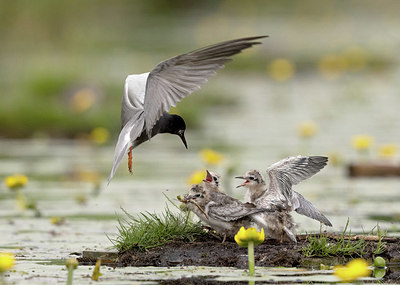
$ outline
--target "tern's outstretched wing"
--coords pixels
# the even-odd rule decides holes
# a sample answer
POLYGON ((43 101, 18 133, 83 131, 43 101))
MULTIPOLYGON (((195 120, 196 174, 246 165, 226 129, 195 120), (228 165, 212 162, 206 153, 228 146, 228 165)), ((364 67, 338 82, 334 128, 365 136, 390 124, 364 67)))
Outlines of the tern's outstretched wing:
POLYGON ((108 179, 109 184, 116 171, 124 155, 127 153, 132 141, 139 137, 143 130, 144 120, 143 115, 143 111, 141 112, 135 113, 133 117, 126 123, 120 133, 117 144, 115 149, 114 156, 113 166, 110 175, 108 179))
POLYGON ((205 83, 209 77, 215 75, 216 71, 223 67, 225 63, 231 60, 230 57, 256 44, 261 44, 257 40, 266 36, 259 36, 257 37, 252 37, 237 39, 216 44, 174 57, 158 64, 150 73, 147 80, 146 93, 144 100, 144 117, 147 133, 150 134, 152 128, 164 112, 168 112, 171 107, 193 92, 199 89, 201 84, 205 83))
POLYGON ((307 157, 299 156, 294 157, 290 157, 282 160, 272 165, 266 170, 270 180, 270 184, 268 189, 269 195, 275 195, 278 197, 285 199, 289 206, 291 205, 292 197, 292 185, 295 185, 319 172, 322 168, 326 166, 328 159, 327 157, 319 156, 311 156, 307 157))
POLYGON ((299 192, 293 191, 293 199, 292 197, 293 205, 293 210, 302 215, 304 215, 311 218, 321 222, 328 226, 332 226, 331 222, 309 201, 303 197, 299 192))

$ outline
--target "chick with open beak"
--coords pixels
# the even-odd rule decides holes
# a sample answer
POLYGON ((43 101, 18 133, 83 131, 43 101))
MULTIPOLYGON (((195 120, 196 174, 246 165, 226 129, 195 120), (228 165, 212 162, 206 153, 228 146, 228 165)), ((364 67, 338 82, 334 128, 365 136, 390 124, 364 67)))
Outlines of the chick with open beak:
POLYGON ((202 222, 212 228, 224 237, 223 242, 227 237, 232 238, 242 226, 249 227, 251 223, 260 221, 264 223, 258 216, 258 214, 269 210, 266 209, 259 209, 254 204, 248 203, 244 203, 219 191, 218 186, 218 177, 214 173, 207 171, 206 176, 203 181, 202 185, 193 185, 188 194, 181 201, 187 204, 190 210, 195 213, 202 222))

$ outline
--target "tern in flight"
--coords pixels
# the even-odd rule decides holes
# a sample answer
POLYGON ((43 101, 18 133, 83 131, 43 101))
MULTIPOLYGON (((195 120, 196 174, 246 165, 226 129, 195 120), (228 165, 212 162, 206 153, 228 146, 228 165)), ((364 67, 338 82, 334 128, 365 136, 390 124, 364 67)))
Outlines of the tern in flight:
POLYGON ((115 149, 113 166, 108 180, 108 184, 114 175, 123 157, 128 153, 128 169, 132 174, 132 150, 159 133, 169 133, 179 136, 187 149, 187 145, 184 134, 186 127, 184 119, 177 115, 170 114, 167 112, 181 100, 195 91, 212 76, 228 62, 232 60, 231 57, 245 49, 262 42, 256 41, 267 36, 256 36, 236 39, 219 43, 168 59, 160 63, 150 72, 130 75, 126 78, 122 100, 121 117, 122 128, 115 149))

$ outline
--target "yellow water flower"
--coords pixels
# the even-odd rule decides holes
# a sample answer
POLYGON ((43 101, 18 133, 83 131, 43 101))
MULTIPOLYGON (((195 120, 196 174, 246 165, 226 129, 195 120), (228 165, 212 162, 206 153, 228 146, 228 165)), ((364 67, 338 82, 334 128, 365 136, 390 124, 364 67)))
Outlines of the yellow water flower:
POLYGON ((371 136, 367 135, 357 135, 352 137, 351 143, 354 149, 363 151, 368 150, 371 146, 373 144, 374 140, 371 136))
POLYGON ((50 219, 52 225, 63 225, 65 223, 65 219, 64 217, 54 216, 50 219))
POLYGON ((347 69, 351 71, 358 71, 366 67, 368 63, 368 55, 367 51, 357 46, 353 46, 349 47, 343 51, 342 55, 345 59, 347 64, 347 69))
POLYGON ((295 72, 295 68, 294 64, 290 61, 289 60, 280 58, 281 59, 276 59, 269 64, 268 67, 268 72, 271 77, 275 80, 278 81, 285 81, 289 79, 293 76, 295 72))
POLYGON ((91 108, 94 104, 96 100, 96 94, 93 89, 87 88, 82 88, 73 94, 70 101, 71 106, 73 110, 79 113, 86 111, 91 108))
POLYGON ((190 185, 197 184, 201 184, 204 178, 205 178, 205 174, 206 170, 202 169, 203 170, 197 170, 192 173, 186 182, 190 185))
POLYGON ((15 264, 15 258, 13 254, 9 253, 1 253, 0 251, 0 273, 4 272, 12 268, 15 264))
POLYGON ((383 158, 391 158, 397 155, 398 151, 398 146, 395 144, 384 144, 379 147, 379 156, 383 158))
POLYGON ((234 238, 237 244, 242 247, 247 247, 249 243, 249 242, 253 242, 255 246, 261 243, 265 240, 265 236, 263 228, 262 227, 261 232, 259 232, 253 227, 246 229, 243 227, 241 227, 237 234, 236 234, 234 238))
POLYGON ((200 156, 205 163, 212 165, 216 165, 220 164, 223 160, 223 155, 217 152, 210 149, 204 149, 200 151, 200 156))
POLYGON ((325 77, 329 79, 334 79, 338 77, 346 70, 347 66, 347 62, 345 57, 340 55, 335 55, 331 54, 333 55, 327 55, 321 58, 318 63, 318 68, 321 74, 325 77))
POLYGON ((95 143, 100 145, 105 143, 109 140, 110 134, 108 130, 106 128, 102 127, 97 127, 93 129, 90 134, 90 139, 95 142, 95 143))
POLYGON ((24 175, 21 175, 17 174, 12 176, 7 176, 5 180, 5 183, 9 189, 15 189, 24 187, 27 183, 28 182, 28 178, 24 175))
POLYGON ((350 282, 362 277, 366 277, 371 275, 371 271, 368 267, 368 263, 363 259, 358 258, 360 259, 355 259, 349 262, 344 266, 340 265, 334 267, 334 275, 335 275, 345 282, 350 282))
POLYGON ((263 242, 265 240, 265 236, 263 228, 262 227, 261 232, 259 232, 253 227, 248 228, 247 230, 243 227, 241 227, 237 234, 236 234, 234 238, 237 244, 242 247, 247 247, 248 249, 248 260, 249 272, 250 276, 254 276, 255 272, 254 247, 254 246, 259 244, 263 242))
POLYGON ((317 133, 318 129, 318 128, 317 124, 313 121, 309 121, 304 121, 299 124, 297 130, 299 136, 305 138, 309 138, 313 136, 317 133))

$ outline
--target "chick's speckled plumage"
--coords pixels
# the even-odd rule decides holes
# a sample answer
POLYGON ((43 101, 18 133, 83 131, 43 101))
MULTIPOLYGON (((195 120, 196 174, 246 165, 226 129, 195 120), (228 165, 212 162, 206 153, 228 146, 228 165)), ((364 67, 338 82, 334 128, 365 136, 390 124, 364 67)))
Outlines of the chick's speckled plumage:
POLYGON ((191 211, 197 215, 202 222, 214 229, 217 233, 221 234, 225 237, 233 238, 234 236, 242 226, 247 227, 251 226, 252 222, 258 222, 260 219, 262 223, 264 223, 260 217, 259 214, 267 210, 258 208, 253 203, 243 203, 238 200, 218 191, 218 188, 213 181, 208 182, 205 178, 202 185, 193 185, 189 192, 185 197, 189 204, 188 206, 191 211), (197 205, 203 209, 206 215, 197 207, 197 205), (192 202, 198 203, 196 205, 192 202))

